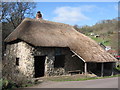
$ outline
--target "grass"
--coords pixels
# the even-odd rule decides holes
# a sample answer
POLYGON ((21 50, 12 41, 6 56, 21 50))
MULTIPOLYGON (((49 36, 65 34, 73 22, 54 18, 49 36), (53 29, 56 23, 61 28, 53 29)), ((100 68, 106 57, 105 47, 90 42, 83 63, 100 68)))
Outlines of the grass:
POLYGON ((93 36, 89 36, 90 38, 94 40, 98 43, 102 43, 106 46, 109 46, 110 45, 110 41, 106 39, 106 40, 101 39, 103 38, 97 37, 97 38, 93 36))
POLYGON ((81 81, 88 80, 101 79, 109 78, 116 77, 120 77, 120 75, 112 75, 114 76, 110 76, 98 77, 78 77, 76 78, 72 77, 74 78, 70 77, 65 77, 64 75, 64 77, 50 78, 47 80, 54 81, 81 81))
POLYGON ((116 69, 120 71, 120 67, 116 67, 116 69))

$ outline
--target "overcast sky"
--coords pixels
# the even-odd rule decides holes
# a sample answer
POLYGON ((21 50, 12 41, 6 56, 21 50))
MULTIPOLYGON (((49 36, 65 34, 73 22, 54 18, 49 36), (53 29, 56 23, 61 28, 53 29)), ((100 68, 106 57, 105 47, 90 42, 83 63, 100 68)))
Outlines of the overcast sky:
POLYGON ((93 25, 97 22, 101 20, 112 19, 118 17, 118 3, 116 2, 38 2, 37 5, 36 10, 34 11, 38 12, 36 11, 41 11, 43 15, 43 19, 45 19, 51 21, 59 22, 68 24, 73 25, 77 24, 77 25, 81 26, 86 25, 93 25))

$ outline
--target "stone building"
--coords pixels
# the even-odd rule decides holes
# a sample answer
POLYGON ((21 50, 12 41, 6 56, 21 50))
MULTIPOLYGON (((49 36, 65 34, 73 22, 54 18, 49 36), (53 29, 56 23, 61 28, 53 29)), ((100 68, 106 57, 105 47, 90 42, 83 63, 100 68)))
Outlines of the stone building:
POLYGON ((4 76, 10 79, 13 79, 19 77, 37 78, 38 77, 46 76, 65 75, 71 73, 78 73, 82 74, 83 73, 87 73, 91 72, 94 73, 97 71, 101 71, 101 74, 103 77, 104 73, 104 69, 109 69, 112 75, 112 69, 113 63, 117 61, 113 56, 108 53, 97 44, 96 42, 84 35, 75 30, 72 26, 65 24, 54 22, 43 20, 39 20, 26 18, 5 40, 6 44, 7 44, 6 49, 6 54, 4 67, 4 73, 3 71, 4 76))

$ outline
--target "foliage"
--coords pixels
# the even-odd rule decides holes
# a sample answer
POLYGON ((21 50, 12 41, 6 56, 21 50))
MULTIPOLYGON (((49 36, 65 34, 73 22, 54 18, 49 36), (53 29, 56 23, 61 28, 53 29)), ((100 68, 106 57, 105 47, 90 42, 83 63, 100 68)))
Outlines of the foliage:
POLYGON ((6 37, 7 36, 20 24, 25 17, 31 17, 29 16, 33 17, 34 11, 34 7, 35 9, 36 4, 32 2, 3 2, 2 5, 2 15, 1 19, 2 23, 3 37, 4 40, 6 37))
POLYGON ((120 67, 116 67, 116 69, 120 71, 120 67))
POLYGON ((26 81, 28 83, 25 83, 19 84, 13 81, 5 79, 3 79, 1 83, 0 81, 0 85, 1 85, 3 90, 11 90, 17 88, 26 87, 31 86, 35 84, 39 84, 37 83, 39 82, 35 83, 30 80, 26 81))
POLYGON ((7 90, 17 87, 17 85, 11 81, 7 80, 2 80, 2 88, 3 90, 7 90))
POLYGON ((0 90, 2 87, 2 79, 0 79, 0 90))
POLYGON ((33 3, 27 2, 3 2, 2 5, 2 19, 1 17, 2 21, 3 22, 7 22, 11 23, 14 29, 19 25, 24 18, 28 16, 33 15, 33 11, 35 7, 35 3, 31 2, 33 3))

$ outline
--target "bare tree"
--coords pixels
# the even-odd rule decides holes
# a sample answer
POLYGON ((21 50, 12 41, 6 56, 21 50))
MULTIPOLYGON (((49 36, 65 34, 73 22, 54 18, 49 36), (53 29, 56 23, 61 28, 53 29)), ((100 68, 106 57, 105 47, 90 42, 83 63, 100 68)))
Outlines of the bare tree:
POLYGON ((20 24, 25 17, 32 17, 30 18, 34 17, 34 10, 36 6, 36 3, 32 2, 2 2, 2 8, 0 8, 0 9, 2 12, 2 14, 0 20, 1 20, 0 23, 2 22, 2 43, 3 41, 2 45, 3 43, 2 47, 3 45, 2 49, 4 50, 2 50, 4 54, 5 49, 5 45, 4 40, 16 27, 20 24))
POLYGON ((11 23, 14 29, 18 26, 25 17, 33 17, 34 9, 36 5, 34 2, 3 2, 2 5, 2 16, 1 21, 3 22, 7 22, 11 23))

